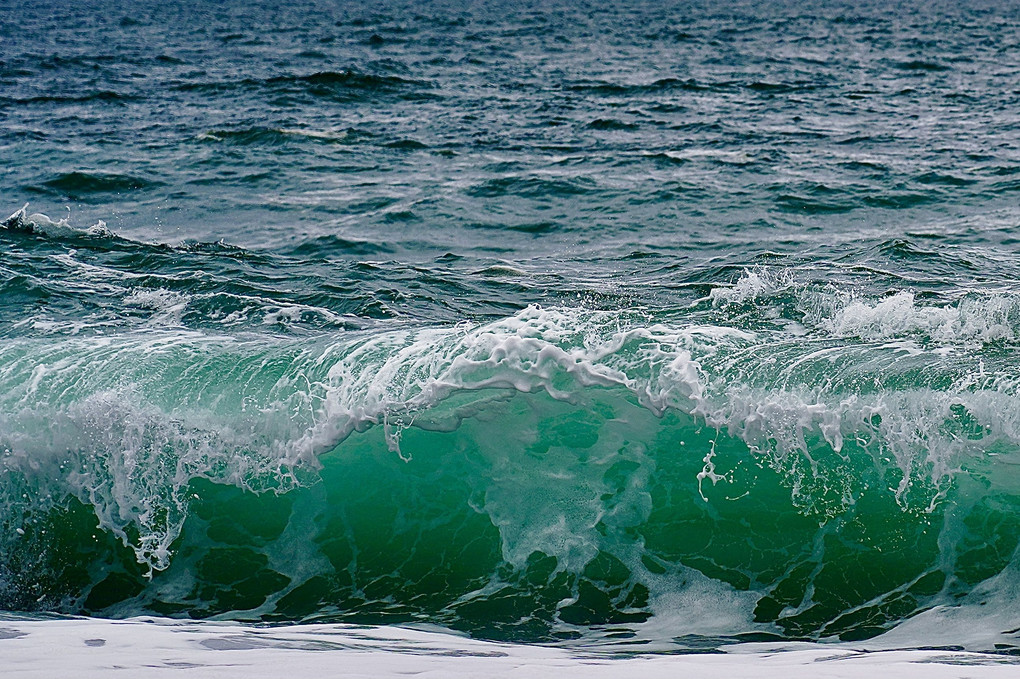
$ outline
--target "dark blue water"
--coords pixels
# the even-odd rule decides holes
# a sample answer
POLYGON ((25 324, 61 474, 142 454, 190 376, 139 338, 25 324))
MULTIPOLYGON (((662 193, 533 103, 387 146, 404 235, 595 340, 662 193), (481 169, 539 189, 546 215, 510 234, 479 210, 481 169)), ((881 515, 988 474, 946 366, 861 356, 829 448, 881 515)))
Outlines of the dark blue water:
POLYGON ((579 3, 195 2, 0 3, 0 197, 10 216, 0 229, 0 605, 12 611, 388 623, 430 622, 501 640, 624 639, 702 649, 747 639, 861 639, 910 623, 915 645, 930 644, 924 621, 955 620, 978 634, 938 642, 995 651, 1015 649, 1020 532, 1020 289, 1020 6, 1015 3, 579 3))

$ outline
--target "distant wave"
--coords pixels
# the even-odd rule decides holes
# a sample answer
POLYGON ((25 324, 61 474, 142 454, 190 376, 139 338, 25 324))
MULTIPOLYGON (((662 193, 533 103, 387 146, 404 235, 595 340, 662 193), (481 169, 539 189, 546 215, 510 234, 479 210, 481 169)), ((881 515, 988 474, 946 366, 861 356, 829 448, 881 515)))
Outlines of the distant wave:
POLYGON ((132 175, 102 172, 73 171, 56 175, 42 183, 45 192, 56 193, 73 197, 79 197, 91 194, 106 193, 116 193, 147 189, 162 185, 159 181, 132 175))
POLYGON ((48 104, 89 103, 108 103, 121 104, 138 100, 138 95, 130 94, 108 90, 99 90, 97 91, 68 94, 40 94, 35 96, 14 98, 10 97, 0 97, 0 101, 17 105, 48 104))
POLYGON ((398 76, 365 73, 349 69, 341 71, 326 71, 303 75, 281 75, 262 79, 244 78, 237 80, 180 83, 175 86, 178 91, 216 92, 237 89, 260 89, 268 92, 289 93, 302 93, 320 97, 358 98, 375 95, 394 95, 414 98, 432 96, 433 85, 427 81, 403 78, 398 76))

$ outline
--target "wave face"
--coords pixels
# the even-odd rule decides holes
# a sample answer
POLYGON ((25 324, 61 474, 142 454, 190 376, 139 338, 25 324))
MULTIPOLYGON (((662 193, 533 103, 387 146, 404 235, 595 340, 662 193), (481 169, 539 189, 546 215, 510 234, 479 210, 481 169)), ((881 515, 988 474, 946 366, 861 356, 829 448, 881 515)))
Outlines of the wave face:
MULTIPOLYGON (((1020 451, 1020 403, 1016 391, 1017 298, 999 295, 963 299, 955 306, 926 307, 904 293, 873 302, 797 288, 780 276, 757 270, 707 296, 686 315, 725 318, 760 303, 802 305, 815 315, 812 328, 766 332, 682 321, 656 322, 643 313, 530 307, 493 323, 363 332, 300 341, 153 329, 80 337, 15 339, 0 349, 4 502, 0 602, 5 608, 113 615, 153 613, 269 620, 430 621, 494 638, 570 639, 593 627, 612 637, 643 637, 668 621, 673 637, 862 639, 924 612, 1001 604, 1016 583, 1020 482, 1013 473, 1020 451)), ((998 628, 980 643, 1013 644, 1012 632, 998 628)))

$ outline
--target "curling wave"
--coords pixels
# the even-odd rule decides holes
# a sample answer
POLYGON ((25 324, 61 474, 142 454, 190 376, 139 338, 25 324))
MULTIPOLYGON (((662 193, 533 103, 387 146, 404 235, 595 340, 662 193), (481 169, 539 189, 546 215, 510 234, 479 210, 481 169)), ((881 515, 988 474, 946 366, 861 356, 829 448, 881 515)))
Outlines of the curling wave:
MULTIPOLYGON (((849 301, 800 331, 764 332, 717 325, 653 322, 646 313, 533 307, 491 323, 353 332, 312 341, 159 329, 60 339, 18 337, 0 349, 4 556, 0 591, 5 607, 130 614, 142 611, 265 619, 436 620, 483 636, 552 638, 579 634, 576 625, 622 625, 639 639, 668 621, 679 631, 690 614, 698 634, 861 638, 887 631, 906 619, 1015 582, 1019 487, 1010 472, 1020 452, 1015 368, 986 351, 967 353, 977 335, 998 343, 1005 332, 951 321, 975 308, 924 309, 895 298, 891 314, 878 302, 849 301), (878 332, 851 332, 849 320, 870 314, 878 332), (702 614, 713 600, 714 623, 702 614), (43 567, 17 571, 29 559, 43 567)), ((788 288, 751 282, 714 296, 714 305, 742 305, 750 295, 789 294, 788 288)), ((1002 321, 1002 304, 992 298, 979 312, 1002 321)), ((974 644, 1013 643, 1002 629, 974 644)))

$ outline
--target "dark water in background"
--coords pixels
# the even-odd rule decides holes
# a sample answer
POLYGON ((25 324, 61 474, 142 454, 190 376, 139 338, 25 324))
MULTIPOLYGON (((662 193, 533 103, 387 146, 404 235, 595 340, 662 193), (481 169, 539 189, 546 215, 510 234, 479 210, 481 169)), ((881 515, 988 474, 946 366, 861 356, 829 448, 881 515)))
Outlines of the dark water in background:
POLYGON ((524 640, 581 639, 714 648, 729 641, 767 638, 864 639, 906 623, 908 643, 1016 650, 1020 589, 1020 289, 1020 8, 1014 3, 850 4, 516 3, 20 3, 0 2, 0 198, 12 215, 0 237, 0 609, 123 616, 141 613, 281 621, 433 622, 483 637, 524 640))

